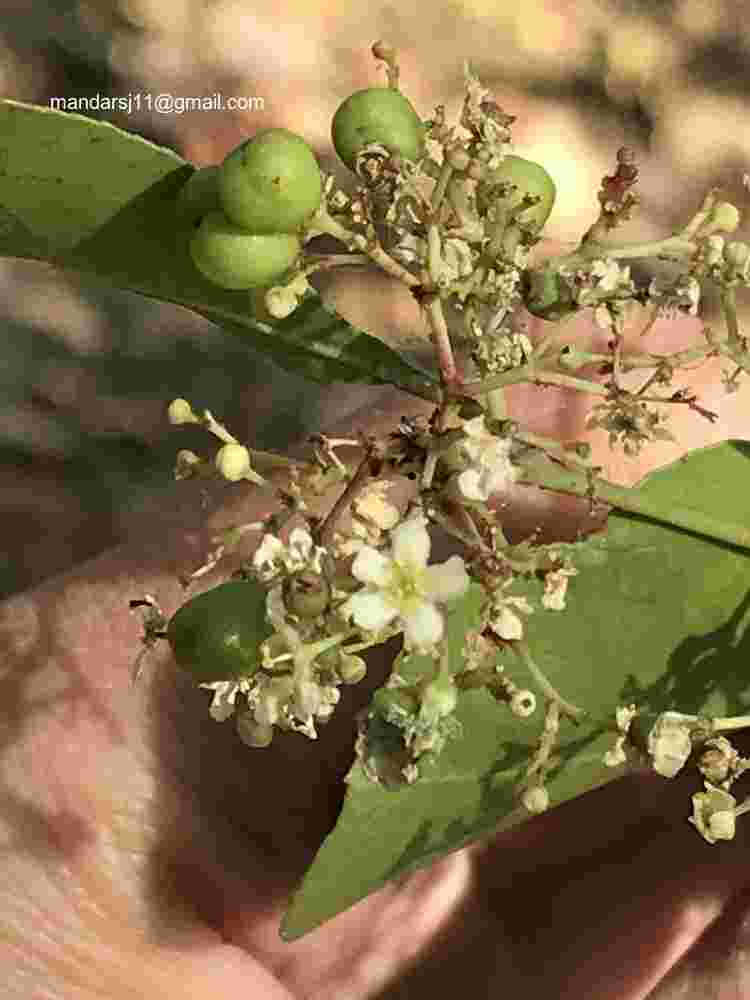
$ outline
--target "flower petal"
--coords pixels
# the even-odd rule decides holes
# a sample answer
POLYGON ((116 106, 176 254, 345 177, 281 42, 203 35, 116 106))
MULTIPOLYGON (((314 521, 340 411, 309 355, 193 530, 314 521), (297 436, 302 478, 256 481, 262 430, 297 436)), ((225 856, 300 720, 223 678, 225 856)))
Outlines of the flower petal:
POLYGON ((423 580, 423 585, 426 596, 436 602, 446 602, 463 595, 469 587, 470 579, 465 568, 464 560, 459 555, 454 555, 445 562, 427 567, 424 571, 423 580))
POLYGON ((391 623, 398 613, 398 609, 381 591, 356 593, 344 604, 344 612, 351 615, 357 625, 361 628, 373 631, 379 631, 391 623))
POLYGON ((199 685, 203 687, 212 688, 214 692, 213 699, 209 711, 212 718, 218 722, 223 722, 235 712, 235 700, 240 688, 236 681, 227 681, 199 685))
POLYGON ((488 499, 488 494, 485 489, 483 478, 476 469, 470 468, 459 474, 457 482, 460 491, 465 498, 472 500, 483 501, 488 499))
POLYGON ((485 426, 485 418, 483 414, 478 415, 480 416, 468 420, 464 420, 462 424, 462 428, 465 434, 471 438, 481 438, 487 436, 488 432, 485 426))
POLYGON ((386 587, 391 583, 393 572, 393 560, 389 557, 384 555, 377 550, 368 545, 361 545, 352 565, 352 575, 361 582, 380 587, 386 587))
POLYGON ((404 567, 412 567, 416 569, 420 569, 426 566, 430 551, 431 542, 426 526, 425 515, 419 514, 410 517, 395 528, 391 537, 393 557, 398 564, 404 567))
POLYGON ((507 607, 501 607, 493 610, 489 624, 493 631, 502 638, 508 640, 520 640, 523 636, 523 622, 518 616, 507 607))
POLYGON ((403 619, 405 639, 409 646, 423 646, 438 642, 442 638, 444 631, 444 622, 443 617, 434 604, 426 601, 419 604, 403 619))

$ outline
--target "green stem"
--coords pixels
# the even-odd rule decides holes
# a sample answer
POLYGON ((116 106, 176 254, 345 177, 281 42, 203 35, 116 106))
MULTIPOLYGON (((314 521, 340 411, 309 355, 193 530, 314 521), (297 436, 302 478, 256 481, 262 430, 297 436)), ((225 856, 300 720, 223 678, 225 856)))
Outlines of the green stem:
POLYGON ((750 527, 715 517, 702 511, 649 497, 638 488, 623 487, 548 463, 542 466, 523 468, 518 480, 558 492, 581 496, 594 497, 607 503, 619 510, 637 514, 649 520, 688 530, 696 534, 746 549, 750 549, 750 527))
POLYGON ((737 341, 741 339, 738 322, 736 307, 735 289, 731 288, 724 288, 721 294, 721 305, 730 340, 737 341))
POLYGON ((382 269, 395 278, 401 281, 409 287, 417 287, 421 282, 393 258, 389 256, 378 242, 371 242, 364 236, 348 229, 334 218, 321 206, 311 221, 310 228, 331 236, 345 244, 349 249, 360 251, 365 254, 382 269))
POLYGON ((674 235, 661 240, 647 242, 638 244, 630 243, 609 243, 592 242, 584 243, 569 257, 559 259, 568 262, 576 260, 590 260, 602 257, 625 259, 668 256, 689 257, 693 255, 697 248, 695 242, 678 235, 674 235))
POLYGON ((507 418, 508 414, 504 388, 497 388, 484 395, 482 399, 484 406, 490 417, 499 420, 503 420, 507 418))
POLYGON ((431 199, 431 209, 434 215, 436 215, 444 199, 448 185, 453 175, 453 169, 448 162, 443 162, 437 182, 433 191, 431 199))
POLYGON ((585 710, 574 705, 563 698, 557 691, 534 661, 532 657, 528 646, 525 640, 519 640, 512 644, 514 650, 522 660, 536 682, 548 699, 557 703, 561 712, 578 724, 587 714, 585 710))
POLYGON ((598 383, 562 373, 547 371, 539 367, 533 362, 528 363, 501 374, 481 381, 464 383, 460 388, 463 394, 473 396, 482 396, 494 390, 510 385, 525 382, 563 386, 597 395, 606 396, 610 393, 606 387, 598 383))

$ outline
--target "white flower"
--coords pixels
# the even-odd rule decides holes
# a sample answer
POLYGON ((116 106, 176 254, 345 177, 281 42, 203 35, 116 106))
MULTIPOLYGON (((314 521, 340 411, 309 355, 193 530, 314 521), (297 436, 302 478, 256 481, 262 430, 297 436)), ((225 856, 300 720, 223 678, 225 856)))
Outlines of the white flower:
POLYGON ((546 573, 545 578, 545 590, 541 600, 544 608, 552 610, 565 610, 565 599, 569 577, 577 574, 577 570, 573 568, 563 568, 546 573))
POLYGON ((218 722, 223 722, 235 712, 235 701, 238 694, 247 692, 252 685, 252 681, 245 679, 205 683, 201 683, 200 687, 213 690, 214 694, 209 711, 212 718, 218 722))
POLYGON ((508 458, 512 443, 510 438, 501 438, 490 433, 486 428, 484 414, 463 422, 463 429, 466 436, 460 443, 459 447, 465 460, 469 463, 467 468, 458 475, 458 487, 463 496, 470 500, 485 501, 494 493, 507 487, 515 479, 516 471, 508 458))
POLYGON ((704 781, 706 792, 697 793, 692 796, 693 814, 689 819, 706 841, 713 844, 719 839, 730 840, 735 837, 735 809, 737 804, 735 798, 727 792, 704 781))
MULTIPOLYGON (((493 596, 492 605, 488 619, 488 624, 494 633, 501 638, 507 640, 518 640, 522 638, 524 625, 517 612, 521 612, 526 615, 533 613, 533 609, 526 598, 521 596, 508 596, 497 590, 493 596)), ((511 578, 503 585, 504 589, 512 583, 511 578)))
POLYGON ((696 717, 670 711, 666 711, 660 714, 648 735, 648 751, 652 758, 653 767, 656 772, 667 778, 674 777, 682 768, 687 761, 692 751, 691 726, 697 721, 696 717))
POLYGON ((403 629, 408 646, 428 646, 442 639, 444 628, 443 616, 435 605, 464 595, 470 583, 462 557, 453 556, 441 565, 426 566, 430 550, 430 540, 424 516, 418 515, 403 522, 391 532, 391 551, 388 556, 369 546, 363 546, 356 555, 352 568, 354 577, 367 585, 344 604, 344 612, 352 616, 358 627, 378 633, 397 619, 403 629))
POLYGON ((313 540, 308 531, 302 528, 294 528, 290 534, 289 541, 286 545, 274 534, 265 534, 253 557, 253 566, 258 577, 262 582, 267 582, 285 572, 290 575, 307 569, 319 574, 322 570, 320 559, 326 553, 324 549, 313 544, 313 540))
POLYGON ((592 261, 590 273, 592 277, 598 279, 596 283, 599 290, 605 292, 614 291, 622 284, 630 281, 629 267, 620 267, 616 260, 608 258, 592 261))
POLYGON ((399 510, 386 499, 385 495, 390 487, 387 482, 377 481, 369 486, 363 493, 352 502, 351 509, 352 516, 350 530, 350 537, 336 535, 336 553, 342 556, 350 556, 356 554, 363 545, 377 546, 380 542, 384 531, 389 531, 395 527, 401 516, 399 510))

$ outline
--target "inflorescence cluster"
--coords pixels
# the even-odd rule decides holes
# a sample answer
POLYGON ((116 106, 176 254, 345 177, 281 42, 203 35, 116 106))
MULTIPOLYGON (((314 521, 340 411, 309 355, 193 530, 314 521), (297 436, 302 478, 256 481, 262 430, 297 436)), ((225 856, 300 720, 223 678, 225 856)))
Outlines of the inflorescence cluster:
MULTIPOLYGON (((535 614, 564 612, 567 587, 578 572, 575 544, 509 543, 492 500, 515 482, 545 483, 545 468, 566 469, 577 476, 581 494, 596 498, 596 472, 587 443, 565 444, 530 433, 506 415, 503 389, 517 383, 566 386, 597 398, 588 425, 608 430, 610 443, 635 456, 649 441, 669 439, 669 406, 686 405, 706 419, 716 419, 687 390, 673 384, 676 372, 712 356, 727 359, 724 385, 730 393, 750 370, 750 352, 736 320, 735 291, 750 284, 750 245, 729 238, 741 222, 738 210, 712 190, 685 227, 663 239, 641 244, 617 243, 611 235, 636 209, 638 171, 632 151, 620 149, 614 173, 602 180, 599 215, 572 251, 532 265, 529 260, 555 200, 555 186, 543 167, 512 154, 512 121, 467 67, 465 98, 458 123, 449 124, 442 106, 424 123, 399 90, 395 53, 379 42, 372 51, 387 66, 388 86, 359 92, 344 102, 333 121, 334 146, 357 178, 354 190, 344 190, 330 174, 313 183, 306 151, 284 136, 263 139, 276 156, 299 155, 288 175, 306 171, 303 194, 278 223, 277 204, 244 196, 241 172, 249 165, 263 181, 264 157, 251 140, 196 185, 182 205, 210 207, 210 223, 199 222, 192 256, 205 277, 257 290, 255 305, 273 321, 289 316, 310 291, 306 279, 317 270, 375 264, 408 286, 423 310, 441 376, 431 419, 404 419, 387 437, 335 440, 317 434, 307 463, 256 452, 236 440, 208 411, 196 413, 188 401, 176 398, 168 409, 172 424, 199 423, 221 443, 213 459, 182 450, 177 457, 176 478, 211 477, 247 482, 278 501, 272 517, 232 529, 190 580, 204 576, 248 531, 259 536, 255 554, 236 575, 250 604, 264 607, 264 626, 248 641, 230 608, 222 618, 202 617, 202 594, 189 600, 168 623, 151 597, 147 602, 145 646, 166 635, 178 662, 212 692, 211 714, 218 722, 234 715, 240 738, 250 746, 267 746, 276 729, 294 730, 314 739, 339 702, 341 685, 358 683, 367 673, 364 651, 396 637, 402 641, 390 678, 361 720, 357 752, 373 780, 415 781, 460 729, 454 715, 460 691, 483 687, 522 720, 536 713, 536 695, 510 678, 507 666, 515 663, 545 697, 545 722, 517 791, 530 813, 548 808, 546 777, 557 763, 554 753, 562 718, 579 723, 587 713, 556 691, 532 658, 525 636, 535 614), (705 327, 696 343, 674 355, 625 350, 626 309, 635 302, 654 318, 669 313, 696 315, 706 282, 718 289, 727 328, 722 337, 705 327), (554 322, 588 309, 609 339, 605 352, 560 342, 558 329, 532 345, 519 307, 554 322), (217 264, 228 233, 233 245, 286 233, 277 276, 255 262, 249 279, 239 266, 217 264), (449 612, 474 595, 478 610, 458 663, 450 651, 449 612), (652 258, 673 263, 673 275, 638 287, 627 261, 652 258), (430 562, 430 526, 440 526, 463 551, 441 563, 430 562), (320 234, 338 239, 346 252, 315 254, 306 245, 320 234), (387 483, 397 477, 411 482, 409 500, 392 504, 387 483), (625 389, 621 376, 641 369, 648 373, 639 389, 625 389), (338 487, 339 495, 324 517, 314 513, 321 497, 338 487), (351 468, 340 454, 355 446, 360 458, 351 468), (540 583, 534 599, 524 582, 540 583), (284 470, 283 486, 271 473, 284 470)), ((630 705, 616 710, 615 745, 604 758, 613 767, 645 752, 659 773, 672 777, 697 748, 706 790, 694 796, 692 823, 709 842, 732 836, 739 808, 728 787, 749 765, 720 733, 740 722, 664 713, 643 729, 645 717, 630 705)))

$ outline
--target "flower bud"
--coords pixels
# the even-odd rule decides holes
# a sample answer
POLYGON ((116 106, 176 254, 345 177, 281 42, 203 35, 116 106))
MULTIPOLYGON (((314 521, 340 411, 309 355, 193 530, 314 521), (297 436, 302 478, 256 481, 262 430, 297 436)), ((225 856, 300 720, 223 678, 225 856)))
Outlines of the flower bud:
POLYGON ((236 720, 236 727, 238 735, 244 744, 251 747, 266 747, 272 742, 273 736, 273 727, 270 725, 262 724, 255 721, 252 711, 239 714, 236 720))
POLYGON ((719 232, 732 233, 738 228, 741 218, 738 209, 730 203, 720 201, 714 205, 707 219, 700 227, 696 235, 699 239, 719 232))
POLYGON ((735 813, 736 801, 732 795, 721 789, 714 787, 709 781, 704 782, 706 791, 692 795, 693 815, 688 819, 711 845, 720 839, 729 840, 733 839, 735 834, 735 813))
POLYGON ((275 319, 279 320, 284 319, 293 313, 299 304, 299 300, 295 294, 287 288, 282 286, 273 286, 264 294, 264 305, 270 315, 275 319))
POLYGON ((176 398, 169 406, 167 413, 169 422, 174 425, 189 423, 200 423, 199 419, 193 411, 189 402, 182 398, 176 398))
POLYGON ((547 790, 544 786, 537 785, 526 789, 523 794, 521 800, 525 808, 532 814, 538 814, 547 810, 549 806, 549 794, 547 790))
POLYGON ((337 672, 344 684, 356 684, 363 680, 367 672, 367 667, 365 661, 358 655, 341 652, 340 659, 337 668, 337 672))
POLYGON ((222 476, 229 481, 237 481, 247 478, 248 473, 252 472, 249 450, 236 442, 223 445, 215 457, 215 466, 222 476))
POLYGON ((430 683, 423 689, 420 699, 421 703, 420 714, 421 719, 430 723, 435 723, 440 719, 452 714, 457 706, 458 698, 458 693, 452 677, 440 677, 430 683))
POLYGON ((727 243, 724 249, 724 260, 729 269, 735 272, 736 276, 746 281, 750 278, 750 246, 746 243, 739 241, 732 241, 727 243))

